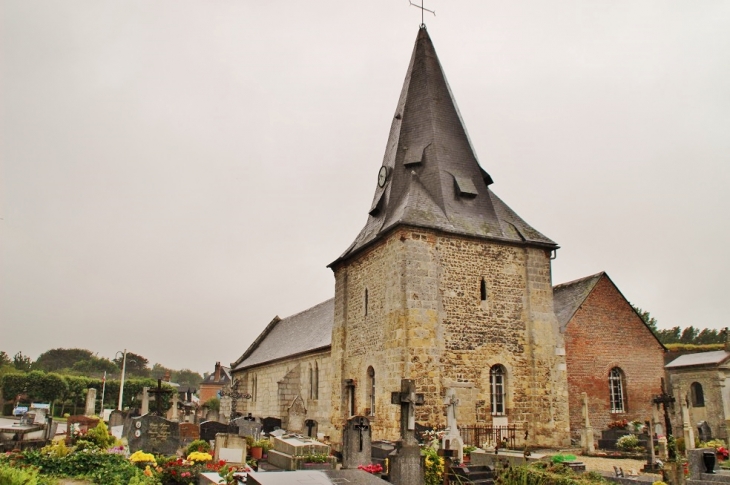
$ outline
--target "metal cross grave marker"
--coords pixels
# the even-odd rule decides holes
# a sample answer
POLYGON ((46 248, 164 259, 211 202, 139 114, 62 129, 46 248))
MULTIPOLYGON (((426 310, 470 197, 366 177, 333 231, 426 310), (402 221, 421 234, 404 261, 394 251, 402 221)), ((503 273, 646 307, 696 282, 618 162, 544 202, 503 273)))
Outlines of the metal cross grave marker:
POLYGON ((362 435, 363 431, 367 431, 370 427, 366 424, 365 423, 365 419, 361 417, 359 420, 358 424, 353 425, 353 428, 357 430, 359 433, 359 451, 362 452, 363 450, 363 439, 362 435))
MULTIPOLYGON (((668 439, 672 434, 672 428, 668 408, 676 402, 676 399, 666 391, 664 379, 663 377, 661 380, 661 387, 662 393, 653 397, 652 401, 659 409, 660 404, 663 407, 665 424, 665 432, 668 439)), ((670 460, 673 460, 677 457, 674 448, 670 447, 669 450, 670 460)))
POLYGON ((156 389, 148 391, 148 394, 151 394, 155 396, 155 405, 156 409, 155 414, 158 416, 163 416, 162 411, 162 399, 163 395, 172 392, 174 392, 167 389, 162 389, 162 380, 158 378, 158 384, 156 389))

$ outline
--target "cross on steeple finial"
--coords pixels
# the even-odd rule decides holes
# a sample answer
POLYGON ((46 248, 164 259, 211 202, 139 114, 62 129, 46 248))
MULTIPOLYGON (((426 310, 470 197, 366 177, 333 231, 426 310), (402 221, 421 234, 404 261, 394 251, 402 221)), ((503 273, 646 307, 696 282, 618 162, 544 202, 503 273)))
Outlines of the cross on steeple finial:
POLYGON ((411 0, 409 0, 409 4, 420 9, 421 9, 422 18, 421 27, 425 27, 424 18, 424 11, 427 11, 431 13, 435 16, 435 11, 424 8, 423 4, 423 0, 421 0, 421 5, 419 5, 415 3, 411 0))

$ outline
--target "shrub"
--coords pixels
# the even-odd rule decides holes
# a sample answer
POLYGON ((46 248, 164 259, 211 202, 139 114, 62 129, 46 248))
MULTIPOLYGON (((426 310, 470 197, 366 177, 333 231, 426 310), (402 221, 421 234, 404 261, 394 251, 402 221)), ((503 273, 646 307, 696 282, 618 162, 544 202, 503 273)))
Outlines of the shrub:
POLYGON ((633 434, 623 436, 617 440, 617 447, 622 450, 633 450, 639 446, 639 441, 637 436, 633 434))
POLYGON ((195 440, 190 443, 186 449, 185 454, 186 456, 194 452, 204 452, 209 453, 211 450, 210 444, 207 441, 198 439, 200 440, 195 440))
POLYGON ((591 473, 579 475, 574 472, 568 467, 562 464, 558 464, 548 467, 546 463, 538 463, 530 465, 526 465, 515 467, 508 467, 502 470, 501 474, 496 478, 495 483, 502 485, 583 485, 608 484, 609 482, 598 473, 591 473))
POLYGON ((0 464, 0 484, 7 485, 38 485, 38 472, 32 468, 19 468, 4 464, 0 464))

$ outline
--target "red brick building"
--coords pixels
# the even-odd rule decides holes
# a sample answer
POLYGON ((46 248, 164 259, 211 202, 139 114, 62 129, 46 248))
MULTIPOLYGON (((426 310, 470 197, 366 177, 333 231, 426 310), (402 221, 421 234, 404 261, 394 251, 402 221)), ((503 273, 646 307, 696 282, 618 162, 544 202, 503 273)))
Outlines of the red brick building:
POLYGON ((221 366, 220 362, 216 362, 214 373, 206 376, 200 386, 200 393, 199 391, 201 405, 211 398, 218 396, 218 392, 227 384, 231 381, 230 367, 221 366))
POLYGON ((583 424, 582 409, 582 393, 586 392, 589 402, 589 418, 597 437, 613 420, 648 420, 652 412, 651 397, 661 392, 660 382, 664 375, 664 354, 666 350, 605 272, 588 277, 559 285, 554 287, 554 307, 565 341, 565 346, 569 393, 569 405, 571 436, 577 437, 583 424))

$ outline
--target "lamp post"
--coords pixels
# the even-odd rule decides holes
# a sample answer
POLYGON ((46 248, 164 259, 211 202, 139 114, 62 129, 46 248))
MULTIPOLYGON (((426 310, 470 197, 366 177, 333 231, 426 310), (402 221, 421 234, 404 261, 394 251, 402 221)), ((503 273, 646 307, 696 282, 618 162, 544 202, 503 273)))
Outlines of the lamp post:
MULTIPOLYGON (((126 357, 127 353, 126 348, 123 353, 122 364, 122 368, 120 385, 119 396, 118 407, 117 409, 121 411, 122 409, 123 392, 124 388, 124 384, 126 365, 126 357)), ((123 352, 117 352, 116 356, 123 352)))

